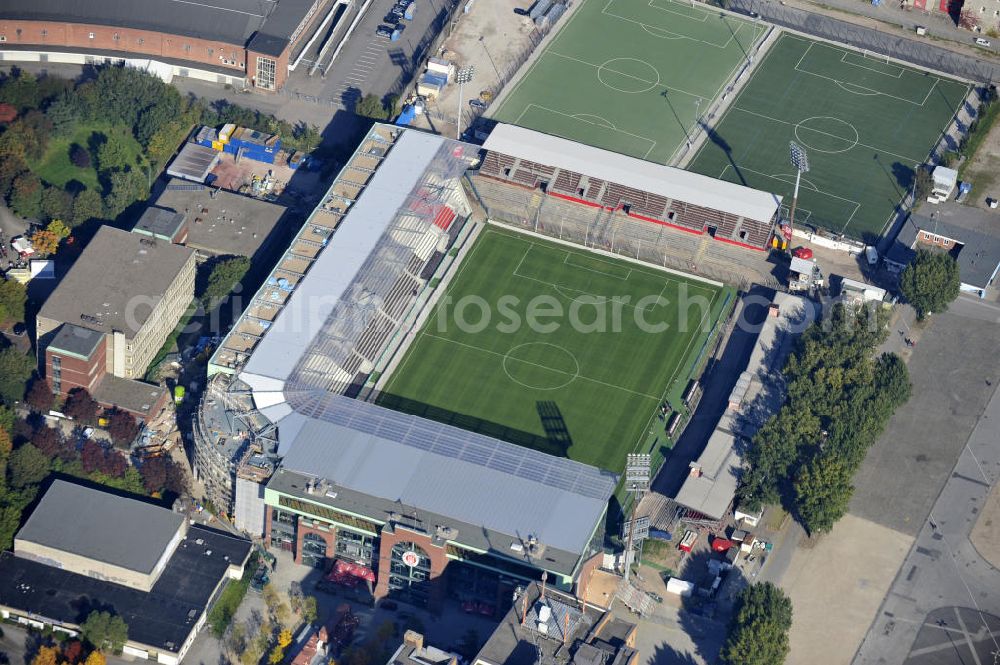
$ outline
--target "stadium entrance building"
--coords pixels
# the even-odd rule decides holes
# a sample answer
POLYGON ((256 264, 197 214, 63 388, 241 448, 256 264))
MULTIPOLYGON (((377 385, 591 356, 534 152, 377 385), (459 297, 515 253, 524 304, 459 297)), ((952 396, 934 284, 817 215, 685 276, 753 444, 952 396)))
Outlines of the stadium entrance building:
POLYGON ((463 245, 480 225, 467 223, 473 208, 463 185, 463 176, 479 159, 480 147, 410 130, 376 124, 362 142, 209 362, 210 387, 195 418, 195 474, 204 481, 212 503, 270 547, 291 552, 297 562, 323 568, 326 582, 369 589, 376 599, 387 597, 434 609, 451 597, 471 611, 492 615, 507 608, 514 588, 547 574, 549 583, 568 591, 585 582, 601 557, 606 511, 618 478, 613 473, 424 418, 380 407, 371 402, 436 293, 439 276, 458 260, 451 248, 463 245))

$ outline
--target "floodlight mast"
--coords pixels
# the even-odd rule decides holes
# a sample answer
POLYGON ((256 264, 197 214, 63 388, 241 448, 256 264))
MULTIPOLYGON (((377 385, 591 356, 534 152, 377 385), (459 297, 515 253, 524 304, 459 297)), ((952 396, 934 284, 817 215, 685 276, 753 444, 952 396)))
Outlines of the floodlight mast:
POLYGON ((624 581, 629 581, 632 559, 632 551, 637 509, 639 502, 649 487, 651 471, 651 454, 628 454, 627 458, 625 479, 627 491, 633 494, 634 498, 632 507, 624 558, 624 581))
POLYGON ((809 171, 809 165, 807 152, 803 147, 791 140, 790 145, 790 160, 791 164, 796 170, 796 178, 794 187, 792 204, 790 212, 789 223, 789 241, 791 240, 791 236, 794 229, 794 218, 799 190, 801 174, 809 171))
POLYGON ((460 88, 460 92, 458 100, 458 109, 456 121, 456 140, 460 140, 461 136, 461 128, 462 122, 461 118, 462 108, 462 104, 464 97, 464 84, 472 81, 475 70, 474 66, 470 65, 459 69, 456 75, 456 80, 459 84, 460 88))

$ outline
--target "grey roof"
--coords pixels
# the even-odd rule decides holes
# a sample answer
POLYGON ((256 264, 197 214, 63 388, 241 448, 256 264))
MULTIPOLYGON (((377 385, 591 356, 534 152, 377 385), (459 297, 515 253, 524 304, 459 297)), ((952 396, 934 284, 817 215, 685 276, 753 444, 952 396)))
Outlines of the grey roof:
POLYGON ((72 324, 67 323, 62 325, 57 333, 47 347, 53 350, 71 354, 85 358, 89 358, 104 338, 104 334, 99 332, 80 327, 72 324))
POLYGON ((17 535, 16 540, 27 541, 142 573, 150 573, 183 523, 184 517, 167 509, 141 501, 122 497, 61 480, 56 480, 52 484, 17 535))
POLYGON ((202 187, 176 179, 171 179, 154 201, 156 206, 172 210, 187 217, 188 225, 188 234, 184 244, 203 253, 218 255, 230 254, 253 257, 277 234, 283 221, 297 215, 284 206, 221 189, 202 187))
MULTIPOLYGON (((282 421, 278 423, 285 469, 329 480, 334 486, 351 489, 377 498, 445 516, 477 529, 486 528, 514 539, 535 535, 542 544, 575 554, 583 553, 618 481, 613 473, 457 428, 335 394, 325 394, 315 402, 313 416, 304 422, 289 442, 285 440, 282 421)), ((509 541, 496 549, 509 553, 509 541)))
POLYGON ((209 147, 189 142, 184 144, 179 153, 170 164, 166 171, 168 175, 200 183, 204 183, 209 174, 221 158, 219 152, 209 147))
MULTIPOLYGON (((931 215, 913 213, 904 223, 886 254, 886 260, 905 266, 913 257, 918 234, 922 230, 956 241, 964 246, 950 252, 955 257, 959 267, 961 283, 978 288, 986 288, 995 277, 1000 266, 1000 217, 996 213, 952 202, 937 204, 931 215)), ((925 244, 926 249, 934 249, 934 244, 925 244)))
POLYGON ((193 250, 174 244, 155 240, 105 225, 101 227, 42 307, 38 316, 61 322, 65 322, 106 333, 116 330, 123 332, 127 338, 133 338, 145 323, 153 307, 165 293, 193 254, 193 250), (144 298, 149 305, 129 308, 138 298, 144 298))
POLYGON ((248 50, 278 57, 289 42, 291 36, 316 0, 280 0, 268 17, 262 29, 253 37, 248 45, 248 50))
POLYGON ((649 162, 514 125, 497 124, 482 146, 487 150, 525 159, 545 165, 573 171, 659 195, 671 199, 711 208, 769 224, 779 208, 781 199, 778 195, 679 169, 649 162))
POLYGON ((160 403, 167 391, 165 387, 136 380, 116 376, 110 373, 106 373, 95 388, 93 394, 94 399, 103 405, 111 405, 141 416, 147 418, 154 416, 153 408, 160 403))
POLYGON ((185 217, 180 213, 151 205, 142 214, 132 230, 136 233, 158 237, 168 241, 173 241, 183 226, 185 217))
POLYGON ((162 651, 177 653, 193 631, 215 591, 224 580, 231 566, 242 567, 250 555, 252 544, 248 540, 199 525, 193 525, 175 550, 151 590, 147 592, 53 567, 34 560, 18 557, 8 552, 0 553, 0 604, 63 624, 80 625, 95 606, 122 617, 128 625, 128 640, 162 651))
POLYGON ((66 0, 5 0, 0 6, 0 19, 38 20, 135 28, 218 41, 243 47, 258 30, 283 39, 285 43, 313 4, 313 0, 175 0, 89 0, 85 2, 73 2, 66 0))

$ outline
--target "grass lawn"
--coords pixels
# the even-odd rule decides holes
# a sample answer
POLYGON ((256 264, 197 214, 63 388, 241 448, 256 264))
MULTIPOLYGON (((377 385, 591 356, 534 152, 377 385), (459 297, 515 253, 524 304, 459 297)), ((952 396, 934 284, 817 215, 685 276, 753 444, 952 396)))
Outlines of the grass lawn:
POLYGON ((52 137, 44 156, 32 169, 38 176, 48 183, 63 188, 69 181, 77 181, 86 188, 100 191, 101 187, 95 167, 96 161, 92 153, 91 167, 79 168, 70 161, 69 151, 74 142, 88 149, 93 133, 107 134, 113 131, 120 135, 128 149, 131 163, 141 163, 143 159, 142 147, 126 129, 121 127, 114 128, 108 123, 81 123, 72 135, 65 137, 52 137))
POLYGON ((693 368, 732 290, 636 264, 490 227, 483 232, 382 393, 379 403, 613 471, 622 469, 626 454, 646 447, 648 431, 665 427, 657 417, 664 398, 677 408, 693 368), (530 315, 558 311, 562 313, 540 316, 530 315))
POLYGON ((662 164, 667 163, 695 128, 699 114, 704 114, 745 61, 764 31, 764 26, 724 14, 712 8, 680 0, 581 0, 554 38, 502 102, 492 118, 662 164))
POLYGON ((913 184, 915 165, 922 164, 969 90, 967 84, 914 68, 887 62, 885 58, 786 34, 773 45, 744 88, 715 127, 688 168, 696 172, 784 195, 789 205, 795 177, 789 162, 789 141, 795 141, 807 149, 810 169, 802 178, 796 221, 867 240, 881 234, 900 200, 913 184))

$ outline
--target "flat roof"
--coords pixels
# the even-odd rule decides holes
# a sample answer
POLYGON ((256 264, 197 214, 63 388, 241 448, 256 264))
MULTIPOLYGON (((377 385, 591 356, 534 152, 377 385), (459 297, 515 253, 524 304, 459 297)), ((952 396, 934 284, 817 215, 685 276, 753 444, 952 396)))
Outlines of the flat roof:
POLYGON ((82 3, 65 0, 6 0, 0 7, 0 18, 20 20, 50 21, 148 30, 221 42, 243 47, 260 31, 280 43, 279 51, 261 51, 267 54, 279 55, 316 0, 201 0, 195 3, 188 0, 92 0, 82 3))
POLYGON ((127 378, 116 376, 110 373, 106 373, 95 387, 93 395, 95 400, 104 405, 112 405, 135 414, 140 414, 145 420, 156 415, 153 410, 164 398, 167 393, 167 389, 161 386, 127 378))
POLYGON ((61 623, 80 625, 95 606, 122 617, 129 626, 129 640, 161 650, 177 653, 197 624, 211 597, 231 566, 242 567, 249 556, 252 546, 250 541, 199 525, 193 525, 178 546, 151 590, 146 592, 53 567, 6 552, 0 554, 0 605, 61 623))
POLYGON ((163 241, 156 240, 105 225, 101 227, 39 311, 38 316, 106 333, 120 331, 132 339, 145 323, 150 313, 180 273, 193 253, 191 249, 163 241), (145 298, 150 306, 129 308, 138 298, 145 298))
POLYGON ((105 337, 103 333, 84 328, 65 322, 59 329, 57 333, 48 346, 49 349, 88 359, 105 337))
POLYGON ((186 142, 178 154, 171 162, 166 170, 168 175, 196 182, 203 183, 220 159, 220 153, 212 148, 191 142, 186 142))
POLYGON ((215 189, 172 178, 153 202, 156 206, 174 211, 185 216, 188 223, 188 235, 184 244, 203 253, 217 255, 229 254, 253 257, 271 240, 279 226, 297 216, 284 206, 221 189, 215 189))
POLYGON ((524 128, 502 123, 496 125, 483 145, 484 149, 591 176, 676 200, 706 207, 770 224, 781 203, 781 196, 676 168, 653 163, 524 128))
POLYGON ((51 485, 20 531, 15 535, 15 552, 19 541, 25 541, 146 574, 151 572, 184 522, 184 516, 162 507, 57 479, 51 485))
POLYGON ((162 238, 172 242, 183 226, 185 218, 183 214, 156 206, 149 206, 142 214, 133 228, 133 232, 162 238))

